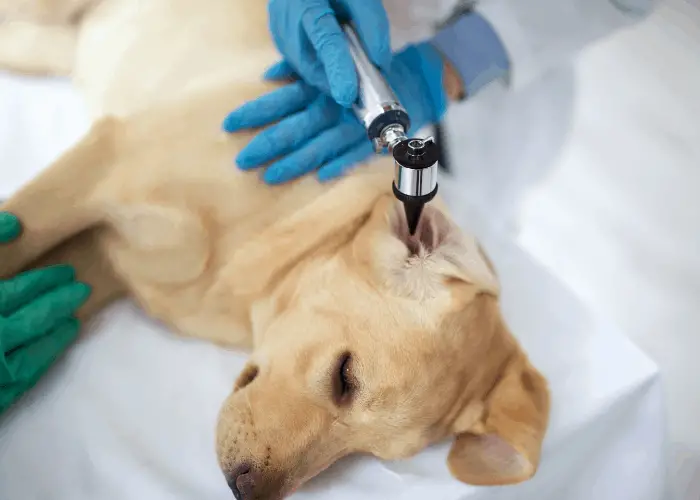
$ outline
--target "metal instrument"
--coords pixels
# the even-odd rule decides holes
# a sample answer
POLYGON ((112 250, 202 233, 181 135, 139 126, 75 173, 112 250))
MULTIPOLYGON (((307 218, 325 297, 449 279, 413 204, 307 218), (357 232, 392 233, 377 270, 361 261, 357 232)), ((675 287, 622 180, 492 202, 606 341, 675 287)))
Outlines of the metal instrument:
POLYGON ((434 198, 437 193, 438 161, 441 152, 432 137, 424 139, 407 137, 406 133, 410 127, 410 118, 379 70, 369 59, 354 29, 347 23, 343 27, 357 71, 359 82, 359 96, 353 107, 354 113, 364 125, 377 153, 383 152, 386 148, 393 155, 395 166, 393 189, 394 194, 403 204, 411 236, 415 233, 424 206, 434 198))

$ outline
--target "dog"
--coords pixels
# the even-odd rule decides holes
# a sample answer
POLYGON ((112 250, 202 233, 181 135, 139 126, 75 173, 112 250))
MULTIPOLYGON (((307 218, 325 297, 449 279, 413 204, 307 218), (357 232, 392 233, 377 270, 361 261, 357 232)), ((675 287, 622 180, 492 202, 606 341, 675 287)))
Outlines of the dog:
POLYGON ((447 463, 454 478, 473 485, 506 485, 528 480, 537 472, 551 408, 547 382, 529 360, 501 316, 496 272, 476 239, 455 225, 440 199, 426 207, 415 236, 408 233, 402 209, 391 192, 393 170, 389 158, 373 159, 337 181, 321 185, 312 175, 281 186, 266 186, 257 172, 240 172, 232 161, 255 132, 224 134, 220 128, 224 116, 232 109, 278 86, 261 80, 262 71, 280 58, 267 32, 265 1, 253 0, 177 0, 1 0, 0 66, 24 73, 70 75, 85 98, 94 124, 81 140, 0 207, 18 215, 24 225, 21 238, 0 248, 0 277, 9 277, 24 269, 60 262, 74 264, 79 278, 93 286, 93 295, 77 315, 85 321, 118 297, 131 296, 150 314, 180 333, 229 347, 252 349, 250 359, 222 407, 218 421, 216 451, 223 474, 236 499, 281 500, 344 455, 363 453, 386 459, 408 458, 435 442, 454 439, 447 463))

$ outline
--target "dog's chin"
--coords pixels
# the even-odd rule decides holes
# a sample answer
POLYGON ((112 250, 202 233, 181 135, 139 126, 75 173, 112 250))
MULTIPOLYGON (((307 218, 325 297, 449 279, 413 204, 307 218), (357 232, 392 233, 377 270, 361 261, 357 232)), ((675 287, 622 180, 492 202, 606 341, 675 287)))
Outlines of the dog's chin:
POLYGON ((286 483, 277 494, 276 496, 272 496, 265 500, 284 500, 288 498, 298 491, 308 480, 296 480, 291 480, 286 483))
POLYGON ((282 500, 294 494, 295 493, 308 482, 321 474, 333 465, 340 458, 336 458, 319 468, 313 473, 307 475, 300 479, 298 478, 288 480, 279 496, 269 500, 282 500))

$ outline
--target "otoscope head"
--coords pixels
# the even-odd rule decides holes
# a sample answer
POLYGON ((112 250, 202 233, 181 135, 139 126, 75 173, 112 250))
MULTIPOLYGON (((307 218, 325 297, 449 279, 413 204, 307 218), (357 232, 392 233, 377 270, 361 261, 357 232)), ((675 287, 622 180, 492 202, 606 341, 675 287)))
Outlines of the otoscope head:
POLYGON ((407 219, 410 235, 415 233, 424 205, 432 200, 437 193, 438 188, 437 184, 439 149, 432 138, 426 139, 405 139, 394 146, 392 152, 395 164, 395 173, 393 191, 398 200, 403 203, 407 219))

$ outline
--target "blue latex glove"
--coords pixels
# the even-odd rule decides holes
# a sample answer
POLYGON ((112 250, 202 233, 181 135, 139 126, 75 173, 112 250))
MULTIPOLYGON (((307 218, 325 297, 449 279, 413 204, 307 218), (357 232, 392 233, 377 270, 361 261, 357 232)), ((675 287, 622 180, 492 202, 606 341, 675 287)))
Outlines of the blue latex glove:
POLYGON ((268 8, 270 30, 274 41, 283 58, 305 82, 331 96, 341 105, 348 107, 357 99, 358 90, 356 70, 345 37, 336 17, 351 20, 371 60, 380 67, 387 68, 391 60, 390 28, 389 21, 381 0, 270 0, 268 8))
MULTIPOLYGON (((261 132, 236 157, 239 168, 249 170, 277 160, 266 168, 264 179, 268 184, 280 184, 316 170, 321 181, 331 180, 341 175, 350 167, 370 157, 374 151, 363 124, 355 117, 352 111, 339 105, 326 95, 302 81, 296 81, 245 104, 228 115, 223 124, 224 130, 228 132, 260 127, 279 121, 261 132)), ((395 55, 385 76, 411 118, 411 133, 428 124, 438 122, 446 109, 446 98, 443 86, 443 61, 437 50, 427 43, 410 45, 395 55)), ((283 62, 268 70, 265 77, 275 79, 293 76, 291 68, 283 62)))

